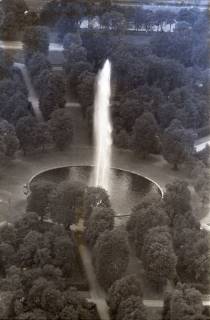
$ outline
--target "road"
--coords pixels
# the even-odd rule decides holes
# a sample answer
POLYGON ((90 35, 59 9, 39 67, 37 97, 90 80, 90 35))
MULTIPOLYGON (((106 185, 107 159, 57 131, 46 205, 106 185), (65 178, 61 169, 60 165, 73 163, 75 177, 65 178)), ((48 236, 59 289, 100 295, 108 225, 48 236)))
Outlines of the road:
POLYGON ((18 63, 14 63, 14 66, 18 68, 21 72, 26 86, 27 87, 29 96, 28 99, 31 103, 34 113, 36 117, 39 121, 43 121, 43 117, 39 107, 39 101, 35 91, 31 82, 31 80, 26 67, 24 64, 18 63))
MULTIPOLYGON (((23 43, 20 41, 0 41, 0 48, 4 49, 13 50, 22 50, 23 48, 23 43)), ((63 50, 63 46, 57 43, 50 43, 49 47, 49 51, 53 51, 62 52, 63 50)))
POLYGON ((207 136, 197 140, 195 144, 195 148, 197 152, 198 152, 205 148, 207 144, 210 145, 210 135, 207 136))

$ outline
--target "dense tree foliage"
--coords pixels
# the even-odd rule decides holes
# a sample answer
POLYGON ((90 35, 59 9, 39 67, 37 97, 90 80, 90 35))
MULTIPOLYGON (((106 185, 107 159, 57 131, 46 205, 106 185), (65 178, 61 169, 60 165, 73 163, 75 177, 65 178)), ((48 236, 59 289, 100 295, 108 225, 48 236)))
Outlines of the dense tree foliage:
POLYGON ((135 122, 135 124, 133 129, 132 144, 133 149, 144 157, 148 154, 151 153, 155 153, 158 149, 158 127, 154 117, 151 113, 147 112, 143 113, 135 122))
POLYGON ((173 221, 175 217, 183 214, 191 209, 191 195, 187 182, 177 180, 172 183, 167 185, 166 186, 166 191, 163 198, 164 207, 168 215, 170 220, 170 224, 173 225, 173 221))
POLYGON ((50 195, 49 208, 50 215, 53 220, 63 224, 67 229, 73 224, 78 221, 81 213, 80 212, 83 205, 84 186, 80 183, 63 182, 57 185, 57 186, 50 195))
POLYGON ((147 235, 144 240, 142 255, 142 259, 147 278, 156 288, 160 288, 166 284, 167 280, 173 280, 176 275, 176 267, 177 259, 173 247, 172 238, 169 231, 166 227, 157 227, 149 230, 147 235))
POLYGON ((147 320, 147 314, 146 309, 143 304, 141 298, 137 296, 131 296, 126 300, 125 300, 120 304, 116 319, 119 320, 124 320, 129 319, 127 320, 132 320, 136 318, 138 319, 147 320))
POLYGON ((173 165, 174 169, 178 169, 178 166, 189 159, 192 155, 194 150, 194 147, 195 135, 193 131, 189 129, 184 129, 179 121, 174 120, 167 129, 165 129, 162 139, 162 149, 163 155, 166 160, 173 165))
POLYGON ((49 37, 47 28, 42 26, 31 26, 33 27, 28 27, 25 31, 23 38, 24 50, 26 59, 30 58, 31 55, 37 52, 38 52, 42 53, 46 55, 48 53, 49 45, 49 37))
POLYGON ((125 272, 128 265, 129 259, 129 253, 128 244, 126 238, 126 233, 120 230, 114 229, 116 230, 108 231, 108 230, 101 234, 96 243, 93 251, 94 261, 95 270, 97 278, 99 282, 104 288, 108 289, 112 285, 115 280, 120 279, 125 272))
POLYGON ((86 224, 85 234, 85 238, 89 246, 92 247, 94 246, 100 234, 107 230, 112 230, 114 227, 114 212, 111 208, 95 207, 92 212, 86 224))
POLYGON ((38 122, 37 119, 31 116, 25 116, 20 118, 17 122, 16 126, 16 130, 17 136, 20 142, 20 145, 25 155, 28 152, 41 148, 43 150, 46 144, 49 143, 50 139, 48 128, 46 125, 38 122))
POLYGON ((4 0, 2 1, 1 2, 1 6, 4 13, 3 18, 3 20, 0 27, 0 35, 3 39, 8 40, 14 40, 16 36, 18 31, 21 31, 26 24, 26 17, 25 12, 27 12, 28 8, 25 1, 23 0, 4 0))
POLYGON ((33 182, 31 185, 30 190, 30 194, 27 199, 27 211, 37 213, 41 218, 42 219, 48 214, 49 208, 50 194, 56 186, 51 182, 50 182, 43 180, 44 181, 33 182))
POLYGON ((145 197, 140 204, 133 208, 131 215, 127 223, 127 230, 129 234, 130 239, 135 246, 136 254, 139 258, 141 258, 143 243, 144 245, 144 240, 149 230, 152 228, 160 226, 165 226, 169 225, 169 220, 167 215, 159 199, 153 199, 145 197))
POLYGON ((129 275, 117 280, 116 280, 110 288, 108 292, 108 304, 112 315, 115 316, 118 312, 118 310, 122 302, 126 300, 131 296, 134 297, 138 297, 142 298, 142 285, 139 279, 134 275, 129 275))
POLYGON ((188 320, 193 319, 199 319, 203 320, 207 319, 204 314, 204 308, 202 304, 202 298, 200 292, 192 287, 188 286, 185 284, 178 284, 174 290, 165 293, 164 306, 162 320, 177 320, 184 319, 188 320))
POLYGON ((41 319, 49 320, 58 318, 63 320, 66 319, 99 319, 97 313, 95 305, 86 301, 71 284, 78 272, 78 254, 74 238, 70 231, 67 232, 63 227, 49 223, 43 224, 39 219, 37 214, 28 213, 13 224, 5 224, 0 227, 0 246, 1 274, 0 287, 2 296, 0 304, 2 318, 12 319, 41 319))
POLYGON ((52 112, 51 118, 49 122, 49 129, 52 136, 52 139, 55 145, 58 150, 63 150, 72 143, 73 135, 72 119, 70 113, 69 115, 69 110, 61 109, 59 109, 52 112))

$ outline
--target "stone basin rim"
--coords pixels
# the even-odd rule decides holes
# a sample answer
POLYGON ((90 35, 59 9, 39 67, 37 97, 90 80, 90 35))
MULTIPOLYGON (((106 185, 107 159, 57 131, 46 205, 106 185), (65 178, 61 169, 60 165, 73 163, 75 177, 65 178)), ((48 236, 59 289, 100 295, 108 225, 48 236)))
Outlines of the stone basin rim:
MULTIPOLYGON (((133 170, 124 169, 120 167, 113 166, 109 168, 112 170, 117 170, 135 175, 143 178, 149 181, 155 185, 157 187, 160 192, 161 196, 162 199, 164 195, 164 191, 162 187, 154 180, 145 175, 139 173, 133 170)), ((76 165, 70 164, 72 165, 67 165, 57 166, 50 168, 42 170, 32 176, 28 182, 28 188, 30 191, 30 186, 34 179, 38 176, 48 171, 52 171, 52 170, 68 168, 75 167, 88 167, 93 168, 96 166, 92 165, 82 164, 76 165)))

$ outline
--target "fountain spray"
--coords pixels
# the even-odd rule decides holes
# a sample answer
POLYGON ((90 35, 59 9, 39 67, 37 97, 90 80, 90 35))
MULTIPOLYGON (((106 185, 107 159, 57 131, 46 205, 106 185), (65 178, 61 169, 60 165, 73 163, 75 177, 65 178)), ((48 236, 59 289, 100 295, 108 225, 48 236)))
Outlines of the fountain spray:
POLYGON ((111 64, 109 60, 106 60, 102 69, 99 73, 97 79, 96 92, 94 106, 94 129, 95 149, 96 147, 95 156, 95 161, 94 184, 95 186, 99 186, 109 191, 109 180, 111 160, 112 140, 112 128, 110 112, 111 85, 111 64))

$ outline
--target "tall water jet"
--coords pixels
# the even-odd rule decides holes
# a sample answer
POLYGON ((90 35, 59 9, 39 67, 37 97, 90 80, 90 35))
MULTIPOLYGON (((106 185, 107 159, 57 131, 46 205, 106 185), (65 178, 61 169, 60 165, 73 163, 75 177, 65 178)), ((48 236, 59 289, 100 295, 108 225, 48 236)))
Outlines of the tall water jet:
POLYGON ((107 59, 102 69, 99 73, 97 79, 96 91, 94 107, 94 126, 95 152, 95 158, 94 185, 102 187, 109 191, 109 178, 111 159, 112 137, 112 128, 110 112, 111 85, 111 63, 107 59))

